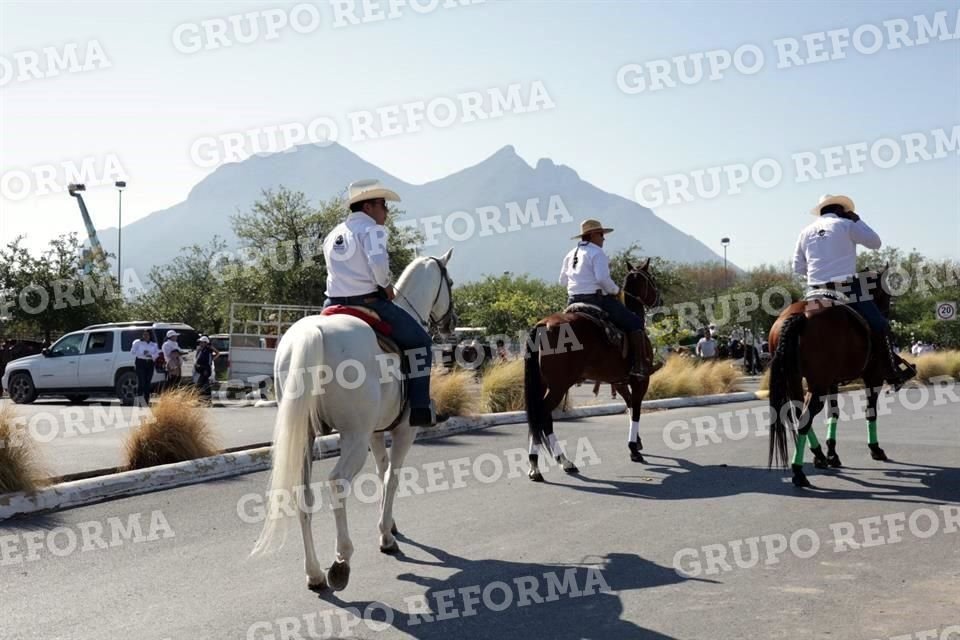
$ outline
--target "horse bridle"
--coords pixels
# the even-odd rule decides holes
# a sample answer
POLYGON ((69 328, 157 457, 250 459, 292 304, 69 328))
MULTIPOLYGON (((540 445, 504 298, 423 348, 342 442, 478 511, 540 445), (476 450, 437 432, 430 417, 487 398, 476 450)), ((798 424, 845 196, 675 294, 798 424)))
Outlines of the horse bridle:
POLYGON ((440 270, 442 280, 430 309, 430 313, 428 316, 429 323, 418 313, 414 305, 401 292, 397 291, 397 295, 401 297, 406 302, 410 309, 417 317, 420 323, 426 330, 433 326, 442 326, 449 321, 454 312, 452 294, 452 282, 449 277, 445 265, 436 257, 430 256, 428 259, 436 262, 440 270), (446 311, 439 318, 435 318, 433 310, 442 293, 444 284, 446 284, 448 293, 448 303, 446 311))

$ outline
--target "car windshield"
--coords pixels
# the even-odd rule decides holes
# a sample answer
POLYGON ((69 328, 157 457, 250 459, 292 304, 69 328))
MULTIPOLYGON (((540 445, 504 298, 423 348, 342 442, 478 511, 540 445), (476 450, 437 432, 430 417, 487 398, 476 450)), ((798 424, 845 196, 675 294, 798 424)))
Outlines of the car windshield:
POLYGON ((68 334, 60 339, 51 347, 50 351, 51 355, 60 356, 78 355, 80 352, 80 347, 83 341, 84 333, 68 334))
POLYGON ((228 351, 230 342, 229 338, 221 337, 211 337, 211 344, 215 350, 219 352, 228 351))

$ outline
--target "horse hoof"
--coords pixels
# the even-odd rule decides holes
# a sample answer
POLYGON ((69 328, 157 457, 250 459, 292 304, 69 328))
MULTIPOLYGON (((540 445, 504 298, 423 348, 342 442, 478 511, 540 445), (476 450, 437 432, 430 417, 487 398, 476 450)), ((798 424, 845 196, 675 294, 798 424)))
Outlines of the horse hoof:
POLYGON ((814 459, 814 467, 817 469, 827 469, 829 465, 828 459, 824 457, 818 457, 814 459))
POLYGON ((838 468, 843 467, 840 458, 836 454, 828 455, 827 461, 829 466, 833 468, 838 468))
POLYGON ((630 458, 632 462, 645 463, 644 457, 637 451, 631 451, 630 458))
POLYGON ((337 591, 345 589, 349 581, 350 571, 349 563, 345 562, 335 561, 328 571, 327 578, 330 588, 337 591))
POLYGON ((565 472, 569 474, 575 474, 579 473, 579 469, 571 462, 567 460, 562 463, 562 467, 565 472))
POLYGON ((528 473, 528 477, 531 481, 536 482, 544 482, 541 472, 538 470, 531 469, 528 473))
POLYGON ((643 446, 642 439, 638 436, 636 442, 638 451, 639 450, 643 450, 643 446))
POLYGON ((328 587, 327 581, 323 575, 316 578, 307 577, 307 586, 310 591, 316 592, 320 592, 325 591, 328 587))
POLYGON ((394 522, 391 527, 391 534, 394 535, 398 535, 399 533, 395 522, 394 522))
POLYGON ((871 456, 873 460, 880 461, 887 461, 889 460, 884 451, 884 450, 877 445, 870 445, 871 456))
POLYGON ((799 488, 810 488, 812 486, 802 469, 802 465, 792 465, 793 476, 792 481, 794 485, 799 488))
POLYGON ((389 555, 396 555, 400 553, 400 548, 396 540, 393 540, 391 544, 386 546, 382 545, 380 547, 380 552, 389 555))

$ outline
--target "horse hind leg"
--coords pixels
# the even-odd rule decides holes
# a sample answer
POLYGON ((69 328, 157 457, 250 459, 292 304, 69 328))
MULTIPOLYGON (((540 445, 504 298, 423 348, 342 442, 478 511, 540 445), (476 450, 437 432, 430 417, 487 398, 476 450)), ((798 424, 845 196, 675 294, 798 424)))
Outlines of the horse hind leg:
POLYGON ((839 416, 838 389, 838 385, 833 385, 827 398, 825 403, 826 417, 827 437, 826 441, 827 447, 827 464, 832 468, 838 468, 842 467, 842 463, 838 455, 837 450, 836 432, 839 416))
POLYGON ((303 503, 298 505, 298 514, 305 551, 305 569, 308 588, 315 591, 323 590, 328 586, 324 571, 318 560, 312 533, 312 515, 315 510, 315 497, 311 483, 311 472, 313 460, 313 434, 311 430, 310 441, 305 450, 305 457, 302 478, 303 503))
POLYGON ((812 426, 813 420, 823 406, 823 396, 816 391, 811 389, 806 395, 802 412, 798 419, 799 426, 794 457, 791 467, 793 474, 792 482, 796 487, 805 488, 812 486, 803 471, 804 450, 808 441, 814 456, 814 464, 816 468, 823 469, 827 467, 827 459, 823 452, 812 426))
MULTIPOLYGON (((567 457, 563 447, 553 431, 552 418, 551 418, 547 447, 550 453, 561 466, 564 471, 569 474, 576 474, 580 470, 567 457)), ((552 412, 560 403, 566 395, 566 389, 562 393, 548 392, 544 402, 548 412, 552 412)))
POLYGON ((348 584, 350 572, 349 562, 354 550, 349 534, 345 502, 352 481, 363 466, 367 455, 369 438, 355 432, 341 431, 340 440, 341 453, 338 461, 329 477, 331 499, 336 525, 336 560, 328 571, 327 579, 331 588, 335 590, 343 590, 348 584))

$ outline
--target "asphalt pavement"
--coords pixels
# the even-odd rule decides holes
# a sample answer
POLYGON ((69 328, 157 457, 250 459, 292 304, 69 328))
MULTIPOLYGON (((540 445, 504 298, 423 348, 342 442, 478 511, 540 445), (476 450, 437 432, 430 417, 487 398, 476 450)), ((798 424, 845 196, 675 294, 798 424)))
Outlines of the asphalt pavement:
MULTIPOLYGON (((5 398, 0 400, 0 407, 10 404, 31 438, 36 442, 48 475, 58 477, 117 467, 123 464, 122 455, 124 442, 131 430, 148 413, 144 410, 132 407, 122 407, 117 400, 89 400, 80 404, 73 405, 62 399, 41 399, 29 405, 17 405, 5 398)), ((276 413, 276 407, 255 407, 253 401, 228 400, 204 410, 222 450, 271 443, 276 413)), ((593 396, 592 385, 585 385, 571 389, 571 401, 574 406, 611 402, 610 386, 603 387, 597 396, 593 396)), ((475 391, 479 397, 479 385, 475 391)))
MULTIPOLYGON (((354 552, 350 585, 344 591, 313 593, 305 588, 302 545, 295 525, 283 550, 263 558, 247 559, 260 528, 265 472, 0 524, 1 637, 7 639, 89 638, 290 640, 307 637, 552 639, 691 638, 877 639, 919 634, 960 624, 960 403, 955 392, 936 403, 902 395, 879 420, 880 441, 892 461, 871 461, 866 445, 866 426, 861 417, 840 422, 841 470, 807 471, 817 490, 797 491, 782 471, 767 471, 761 402, 655 412, 640 419, 647 463, 630 463, 626 446, 626 415, 561 422, 556 431, 582 469, 571 477, 549 466, 545 484, 534 484, 514 467, 524 459, 525 426, 511 425, 415 444, 406 463, 419 474, 395 501, 401 556, 387 556, 378 551, 376 495, 367 487, 347 502, 354 552), (143 534, 130 534, 138 521, 143 534)), ((314 536, 322 563, 328 567, 334 556, 333 517, 323 505, 314 519, 314 536)), ((325 478, 337 459, 314 462, 314 480, 325 478)))

